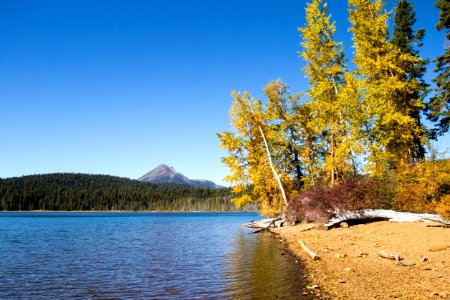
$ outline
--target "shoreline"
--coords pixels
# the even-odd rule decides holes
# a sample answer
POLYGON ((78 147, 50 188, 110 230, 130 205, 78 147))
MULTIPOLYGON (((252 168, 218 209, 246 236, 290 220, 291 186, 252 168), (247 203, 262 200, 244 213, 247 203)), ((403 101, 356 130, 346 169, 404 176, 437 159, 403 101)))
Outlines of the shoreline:
POLYGON ((33 210, 27 211, 21 210, 23 211, 0 211, 0 213, 260 213, 256 211, 186 211, 178 210, 168 211, 170 210, 156 211, 158 210, 153 211, 141 210, 143 211, 125 210, 110 210, 106 211, 98 210, 74 210, 70 211, 56 210, 33 210))
POLYGON ((269 229, 281 240, 288 245, 292 252, 302 261, 306 268, 306 273, 319 298, 331 299, 441 299, 450 300, 450 232, 449 228, 427 227, 430 222, 396 223, 382 221, 365 224, 354 225, 347 228, 336 228, 328 230, 314 228, 307 231, 309 224, 304 224, 269 229), (400 254, 406 261, 413 262, 415 266, 405 266, 397 265, 395 261, 380 257, 379 251, 390 251, 400 254), (303 251, 298 240, 303 240, 308 247, 319 256, 320 260, 314 260, 303 251), (430 251, 433 247, 437 247, 438 251, 430 251))

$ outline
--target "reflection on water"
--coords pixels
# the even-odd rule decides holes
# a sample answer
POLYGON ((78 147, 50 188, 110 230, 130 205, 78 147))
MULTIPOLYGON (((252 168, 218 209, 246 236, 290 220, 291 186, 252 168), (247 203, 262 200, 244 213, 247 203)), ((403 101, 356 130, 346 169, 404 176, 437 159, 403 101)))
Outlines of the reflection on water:
POLYGON ((230 284, 227 290, 233 298, 272 299, 278 298, 283 299, 297 299, 302 298, 302 291, 304 287, 303 277, 305 273, 299 261, 284 249, 280 243, 273 236, 268 233, 256 234, 250 239, 248 233, 239 232, 236 237, 235 249, 230 255, 226 273, 230 280, 230 284))
POLYGON ((196 299, 248 299, 301 298, 303 274, 302 269, 274 237, 264 234, 249 234, 246 229, 240 228, 240 224, 259 218, 257 214, 245 213, 37 213, 0 213, 0 299, 196 299))

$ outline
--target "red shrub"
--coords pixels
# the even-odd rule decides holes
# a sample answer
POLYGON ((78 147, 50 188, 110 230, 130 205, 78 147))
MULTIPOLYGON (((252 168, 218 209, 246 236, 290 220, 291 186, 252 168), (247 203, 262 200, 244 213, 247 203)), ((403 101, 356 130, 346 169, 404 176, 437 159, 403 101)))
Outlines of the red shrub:
POLYGON ((295 221, 303 220, 312 221, 327 221, 336 211, 349 210, 357 210, 371 208, 383 208, 387 209, 392 208, 392 200, 395 194, 395 183, 393 180, 364 177, 356 177, 347 180, 335 186, 331 187, 321 186, 312 188, 305 191, 291 201, 286 213, 288 219, 295 221))

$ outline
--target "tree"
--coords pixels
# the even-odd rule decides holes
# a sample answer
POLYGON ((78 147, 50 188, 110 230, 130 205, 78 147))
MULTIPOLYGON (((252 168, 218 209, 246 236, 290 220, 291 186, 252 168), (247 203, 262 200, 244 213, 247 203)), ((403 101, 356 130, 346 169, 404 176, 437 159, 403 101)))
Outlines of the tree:
POLYGON ((267 106, 267 114, 268 122, 271 123, 272 128, 278 138, 277 145, 279 150, 278 157, 282 169, 292 177, 294 186, 292 189, 299 190, 304 184, 304 172, 302 169, 300 154, 301 151, 299 141, 298 126, 295 117, 301 104, 299 103, 300 95, 290 95, 287 85, 279 80, 269 82, 269 83, 264 89, 264 93, 268 99, 267 106))
POLYGON ((397 95, 403 95, 412 90, 418 90, 418 81, 405 81, 406 73, 403 66, 417 63, 419 59, 411 54, 403 53, 388 41, 388 29, 387 25, 389 14, 383 11, 384 3, 380 0, 349 0, 350 7, 350 21, 352 25, 353 38, 355 51, 354 62, 356 66, 356 77, 361 109, 365 115, 365 120, 361 129, 365 137, 365 150, 367 154, 367 169, 374 174, 384 174, 388 168, 396 168, 411 161, 412 154, 411 149, 414 144, 414 138, 422 130, 417 124, 416 120, 410 116, 416 111, 422 108, 421 99, 412 99, 406 103, 397 101, 397 95))
POLYGON ((432 80, 436 85, 434 97, 433 95, 430 100, 428 107, 429 111, 428 118, 432 121, 437 123, 437 127, 433 129, 434 139, 437 135, 441 135, 448 131, 450 123, 450 102, 449 104, 450 92, 450 34, 449 30, 450 26, 450 2, 447 0, 437 0, 434 5, 440 9, 439 22, 435 25, 438 31, 444 30, 446 34, 445 38, 446 40, 445 51, 443 55, 436 58, 435 62, 436 66, 435 72, 438 73, 437 77, 432 80))
POLYGON ((409 112, 409 116, 413 119, 418 130, 413 132, 413 143, 410 150, 412 161, 420 161, 424 160, 425 156, 424 142, 426 131, 424 127, 421 123, 421 114, 425 108, 425 97, 427 93, 428 86, 423 79, 426 69, 427 60, 422 59, 419 55, 419 51, 417 48, 421 47, 425 31, 421 29, 415 32, 413 28, 416 20, 413 3, 406 0, 398 0, 395 12, 393 37, 391 41, 394 46, 403 53, 407 54, 416 58, 416 62, 406 61, 402 67, 405 72, 403 75, 400 75, 400 79, 413 84, 414 89, 405 89, 397 93, 396 97, 399 107, 410 107, 409 112), (421 107, 409 102, 421 102, 421 107))
POLYGON ((327 4, 320 0, 314 0, 306 6, 306 26, 299 29, 303 41, 300 45, 304 48, 300 55, 306 62, 305 73, 310 85, 308 96, 310 100, 310 105, 314 115, 314 125, 317 131, 321 133, 326 153, 323 166, 330 184, 334 185, 338 179, 350 173, 354 169, 348 165, 351 150, 345 141, 350 133, 346 106, 350 104, 348 100, 343 98, 341 94, 344 84, 344 76, 345 68, 342 44, 335 41, 333 37, 335 30, 335 24, 330 20, 331 16, 327 14, 327 4))
POLYGON ((269 126, 266 111, 260 100, 256 100, 247 92, 242 93, 233 92, 232 95, 234 99, 230 113, 235 132, 218 133, 222 148, 228 150, 229 156, 223 158, 223 163, 229 167, 231 174, 224 178, 232 184, 234 193, 241 196, 234 199, 236 205, 241 206, 255 201, 259 202, 262 213, 269 215, 279 212, 283 206, 288 206, 288 200, 283 181, 290 180, 278 165, 274 153, 278 152, 272 149, 278 139, 278 135, 273 132, 273 127, 269 126))

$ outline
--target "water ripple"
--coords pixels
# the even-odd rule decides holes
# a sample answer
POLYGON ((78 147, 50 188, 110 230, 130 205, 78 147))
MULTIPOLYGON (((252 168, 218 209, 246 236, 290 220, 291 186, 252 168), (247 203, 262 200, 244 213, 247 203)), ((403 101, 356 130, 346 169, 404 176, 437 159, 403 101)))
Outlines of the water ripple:
POLYGON ((171 214, 146 213, 124 214, 105 213, 101 214, 75 213, 0 213, 0 298, 5 299, 47 299, 51 298, 82 299, 216 299, 289 298, 296 299, 301 298, 303 271, 291 255, 281 255, 280 244, 273 237, 265 235, 250 235, 238 225, 259 217, 254 214, 175 213, 171 214))

